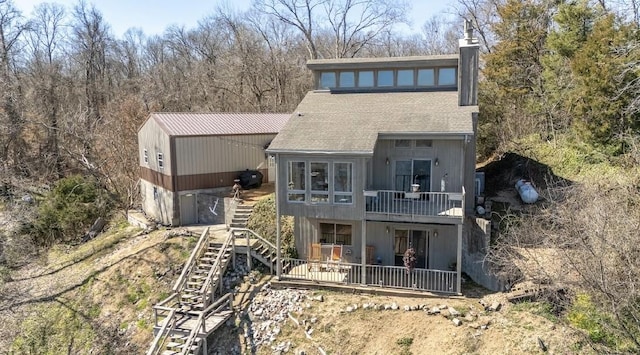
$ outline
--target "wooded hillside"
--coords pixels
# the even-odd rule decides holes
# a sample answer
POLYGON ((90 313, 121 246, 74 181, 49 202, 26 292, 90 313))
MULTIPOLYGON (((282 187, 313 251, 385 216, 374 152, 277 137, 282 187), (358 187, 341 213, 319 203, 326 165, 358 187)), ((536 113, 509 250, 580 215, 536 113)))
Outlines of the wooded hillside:
MULTIPOLYGON (((228 8, 217 8, 192 28, 169 26, 162 35, 147 35, 133 27, 121 39, 114 36, 99 9, 81 0, 71 9, 50 2, 39 5, 32 14, 21 14, 10 0, 0 0, 0 189, 9 205, 21 197, 11 194, 16 184, 50 188, 61 179, 84 175, 107 193, 121 211, 136 205, 138 172, 136 131, 151 111, 291 112, 310 88, 311 76, 304 63, 311 58, 398 56, 455 53, 462 33, 462 19, 470 19, 481 45, 480 119, 478 137, 478 161, 514 150, 551 166, 557 174, 576 183, 577 188, 564 186, 544 192, 546 203, 513 218, 507 231, 494 243, 493 261, 505 271, 518 248, 552 248, 570 262, 563 276, 541 268, 548 282, 575 287, 566 311, 573 316, 573 323, 588 331, 593 342, 621 352, 640 350, 640 293, 636 284, 640 277, 638 240, 640 193, 640 0, 457 0, 446 14, 426 19, 421 34, 407 35, 397 31, 397 25, 407 21, 405 14, 411 10, 411 2, 390 0, 254 0, 251 10, 241 13, 228 8)), ((8 239, 0 239, 0 254, 9 249, 8 239)))

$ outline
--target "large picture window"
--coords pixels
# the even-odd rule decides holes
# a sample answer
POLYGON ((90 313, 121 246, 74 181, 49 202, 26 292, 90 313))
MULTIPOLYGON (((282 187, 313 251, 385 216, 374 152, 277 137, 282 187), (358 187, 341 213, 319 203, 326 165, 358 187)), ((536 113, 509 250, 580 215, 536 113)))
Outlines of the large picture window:
POLYGON ((288 167, 288 190, 287 192, 289 201, 300 202, 304 202, 306 197, 305 190, 306 189, 305 176, 306 165, 305 162, 295 161, 290 161, 288 167))
POLYGON ((352 227, 351 225, 332 223, 319 223, 320 235, 320 243, 325 244, 352 245, 352 227))
POLYGON ((341 203, 349 204, 353 202, 353 184, 352 167, 352 163, 345 163, 341 162, 339 163, 334 163, 334 203, 343 204, 341 203))
POLYGON ((329 203, 329 164, 324 162, 311 162, 310 166, 311 166, 310 172, 311 180, 311 202, 320 203, 329 203))

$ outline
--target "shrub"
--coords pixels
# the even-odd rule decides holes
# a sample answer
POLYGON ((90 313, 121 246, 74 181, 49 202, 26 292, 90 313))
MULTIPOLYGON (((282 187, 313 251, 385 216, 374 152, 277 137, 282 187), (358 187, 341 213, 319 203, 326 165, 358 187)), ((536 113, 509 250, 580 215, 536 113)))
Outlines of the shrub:
MULTIPOLYGON (((249 219, 247 227, 274 244, 276 244, 276 215, 275 194, 272 194, 267 197, 257 202, 249 219)), ((295 242, 293 230, 293 218, 289 216, 281 216, 281 237, 282 247, 284 251, 284 257, 288 257, 297 258, 297 253, 295 247, 295 242)))
POLYGON ((65 242, 76 241, 82 236, 98 217, 106 217, 113 206, 113 200, 106 191, 95 179, 76 175, 59 180, 38 207, 37 215, 31 227, 33 236, 39 245, 50 245, 55 242, 60 241, 65 242))

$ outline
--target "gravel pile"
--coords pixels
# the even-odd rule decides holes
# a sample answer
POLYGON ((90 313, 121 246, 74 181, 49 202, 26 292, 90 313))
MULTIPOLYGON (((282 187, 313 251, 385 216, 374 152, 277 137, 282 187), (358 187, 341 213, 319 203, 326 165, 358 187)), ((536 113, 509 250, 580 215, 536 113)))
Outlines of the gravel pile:
MULTIPOLYGON (((261 288, 260 293, 255 296, 248 308, 248 315, 251 320, 251 327, 246 329, 244 335, 252 345, 252 351, 263 345, 270 345, 274 342, 281 331, 281 325, 287 319, 289 313, 297 313, 301 312, 308 295, 308 291, 304 290, 290 289, 281 289, 276 290, 271 288, 269 282, 261 288)), ((290 341, 272 345, 272 349, 277 352, 287 353, 291 345, 290 341)))

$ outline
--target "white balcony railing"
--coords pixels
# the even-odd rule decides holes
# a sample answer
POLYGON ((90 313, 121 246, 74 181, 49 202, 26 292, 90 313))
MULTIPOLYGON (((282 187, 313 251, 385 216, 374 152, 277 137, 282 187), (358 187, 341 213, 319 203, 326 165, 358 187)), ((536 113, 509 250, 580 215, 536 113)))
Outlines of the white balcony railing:
POLYGON ((464 188, 462 193, 438 192, 410 192, 386 190, 370 191, 364 191, 365 201, 365 211, 369 214, 375 214, 391 216, 408 216, 413 218, 422 216, 425 217, 445 217, 460 218, 464 217, 464 188))
POLYGON ((282 262, 291 266, 283 272, 282 278, 314 281, 320 283, 326 283, 364 285, 375 287, 407 289, 452 294, 459 293, 461 290, 456 290, 457 284, 456 272, 452 271, 427 269, 413 269, 409 273, 405 267, 374 265, 365 265, 366 280, 362 281, 362 264, 358 264, 335 261, 318 261, 284 258, 282 262))

